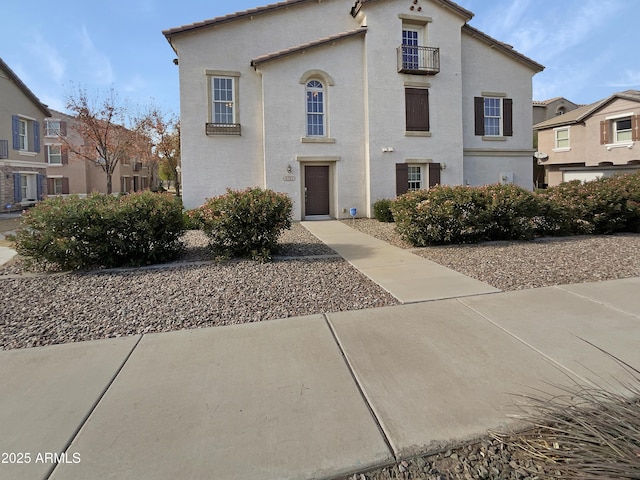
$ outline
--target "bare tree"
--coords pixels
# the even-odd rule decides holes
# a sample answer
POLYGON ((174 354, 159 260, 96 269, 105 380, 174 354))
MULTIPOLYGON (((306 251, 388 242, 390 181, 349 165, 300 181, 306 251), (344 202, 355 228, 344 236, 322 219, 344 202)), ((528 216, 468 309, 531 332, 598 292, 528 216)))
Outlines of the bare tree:
POLYGON ((148 162, 156 162, 156 172, 160 168, 166 173, 170 180, 174 183, 176 190, 176 195, 180 196, 180 189, 181 185, 179 172, 180 166, 180 124, 178 119, 172 114, 166 114, 157 108, 152 108, 140 118, 137 123, 139 131, 144 132, 145 137, 150 139, 153 153, 148 162))
POLYGON ((84 88, 79 87, 72 95, 68 96, 66 107, 75 117, 77 121, 72 126, 79 134, 85 143, 80 145, 65 141, 68 149, 88 161, 98 163, 107 176, 107 193, 112 194, 112 177, 118 163, 140 154, 145 151, 144 141, 138 131, 126 128, 128 117, 130 112, 126 105, 120 102, 116 92, 112 88, 108 93, 90 96, 84 88))

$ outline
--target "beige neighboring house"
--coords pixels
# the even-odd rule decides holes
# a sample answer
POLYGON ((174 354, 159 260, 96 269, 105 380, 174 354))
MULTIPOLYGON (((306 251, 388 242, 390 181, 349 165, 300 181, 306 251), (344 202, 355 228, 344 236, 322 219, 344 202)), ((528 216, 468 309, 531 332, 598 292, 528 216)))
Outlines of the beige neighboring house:
MULTIPOLYGON (((72 152, 66 147, 65 142, 74 145, 82 145, 84 141, 74 127, 75 118, 52 109, 50 118, 46 119, 43 138, 48 190, 49 195, 60 195, 75 194, 84 195, 94 192, 107 193, 107 176, 101 165, 100 159, 90 161, 72 152)), ((117 163, 113 175, 112 193, 133 192, 150 188, 150 180, 149 167, 138 161, 132 160, 127 160, 117 163)))
POLYGON ((548 184, 554 186, 566 181, 577 180, 587 181, 606 176, 637 171, 640 167, 640 90, 626 90, 589 105, 585 105, 567 113, 534 125, 534 129, 538 134, 538 151, 539 163, 544 166, 548 184))
POLYGON ((49 110, 17 76, 1 58, 0 60, 0 211, 16 211, 32 205, 44 198, 47 193, 46 186, 46 167, 41 135, 43 120, 51 115, 49 110))
MULTIPOLYGON (((533 124, 536 124, 579 108, 581 105, 576 104, 563 97, 556 97, 551 99, 540 101, 533 101, 533 124)), ((533 162, 533 173, 534 185, 539 188, 547 186, 546 173, 544 167, 538 159, 534 157, 533 162)), ((537 148, 538 142, 538 133, 534 129, 534 148, 537 148)))
POLYGON ((540 101, 533 101, 533 123, 534 125, 555 117, 572 111, 582 106, 574 103, 563 97, 556 97, 551 99, 540 101))
POLYGON ((354 207, 360 216, 373 216, 373 202, 415 189, 428 188, 436 184, 477 185, 504 182, 532 188, 532 77, 545 67, 468 24, 474 14, 450 0, 289 0, 163 31, 178 58, 180 86, 183 201, 188 209, 202 204, 206 198, 223 193, 225 189, 258 186, 286 193, 294 202, 293 219, 347 218, 354 207))

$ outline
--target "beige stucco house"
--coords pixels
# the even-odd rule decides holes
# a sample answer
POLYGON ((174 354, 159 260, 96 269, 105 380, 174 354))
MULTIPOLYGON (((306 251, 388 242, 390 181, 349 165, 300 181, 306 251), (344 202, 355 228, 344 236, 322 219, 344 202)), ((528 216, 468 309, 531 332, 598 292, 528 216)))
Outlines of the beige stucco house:
POLYGON ((372 204, 380 198, 391 198, 410 189, 425 188, 439 183, 477 185, 509 181, 532 189, 532 76, 544 67, 467 24, 474 14, 449 0, 289 0, 163 31, 178 57, 180 83, 183 198, 186 207, 197 207, 208 197, 223 193, 226 188, 261 186, 289 194, 294 202, 294 218, 347 218, 351 208, 356 208, 359 216, 373 216, 372 204))
MULTIPOLYGON (((107 193, 107 176, 98 158, 94 161, 90 161, 70 151, 66 144, 77 145, 82 145, 84 142, 74 125, 76 121, 73 117, 58 111, 51 110, 51 118, 45 119, 45 124, 43 140, 46 165, 48 195, 62 195, 73 194, 84 195, 94 192, 107 193)), ((112 193, 133 192, 150 188, 150 174, 148 166, 137 160, 125 158, 116 165, 112 179, 112 193)))
POLYGON ((631 172, 640 170, 640 90, 628 90, 623 92, 616 93, 607 98, 537 124, 533 127, 538 134, 538 148, 539 164, 544 165, 548 182, 551 187, 564 181, 577 180, 592 180, 599 177, 631 172))
POLYGON ((44 119, 52 114, 48 109, 20 79, 1 58, 0 60, 0 211, 8 211, 19 210, 35 203, 46 196, 46 166, 42 143, 41 132, 44 119))
POLYGON ((581 105, 574 103, 563 97, 555 97, 550 99, 539 101, 533 101, 533 124, 541 123, 541 122, 564 114, 579 108, 581 105))

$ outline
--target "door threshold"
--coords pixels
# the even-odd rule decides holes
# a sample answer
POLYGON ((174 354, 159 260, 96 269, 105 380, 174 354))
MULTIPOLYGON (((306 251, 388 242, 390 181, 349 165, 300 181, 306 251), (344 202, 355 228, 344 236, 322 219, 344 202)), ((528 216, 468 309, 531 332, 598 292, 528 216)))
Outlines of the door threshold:
POLYGON ((304 217, 304 221, 317 221, 328 220, 332 220, 332 217, 329 215, 308 215, 304 217))

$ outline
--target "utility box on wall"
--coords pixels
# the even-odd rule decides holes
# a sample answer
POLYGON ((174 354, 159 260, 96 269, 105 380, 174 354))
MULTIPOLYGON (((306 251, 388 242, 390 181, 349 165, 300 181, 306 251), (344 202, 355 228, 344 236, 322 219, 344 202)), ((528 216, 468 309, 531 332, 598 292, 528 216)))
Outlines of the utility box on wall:
POLYGON ((509 170, 499 171, 499 183, 502 184, 509 184, 513 183, 513 171, 509 170))

